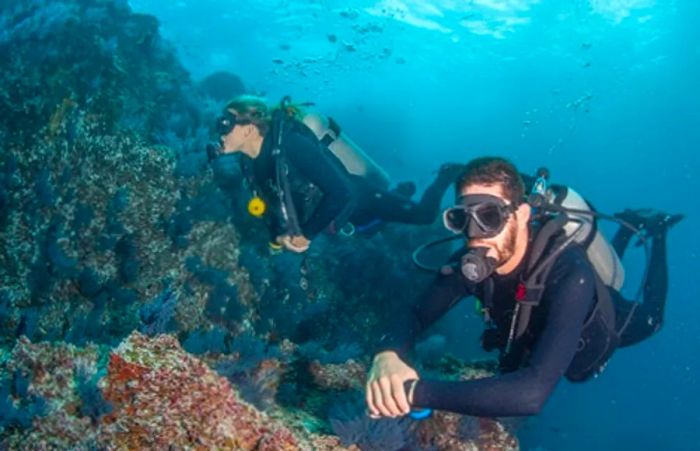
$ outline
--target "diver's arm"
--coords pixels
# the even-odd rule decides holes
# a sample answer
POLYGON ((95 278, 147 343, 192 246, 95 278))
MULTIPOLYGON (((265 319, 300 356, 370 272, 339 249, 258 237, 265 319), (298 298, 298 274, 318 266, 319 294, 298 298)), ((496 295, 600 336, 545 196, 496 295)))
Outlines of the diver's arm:
POLYGON ((449 274, 439 274, 418 299, 416 303, 409 308, 396 312, 386 334, 381 339, 375 354, 390 350, 396 352, 402 359, 406 361, 408 352, 413 346, 417 337, 426 329, 441 317, 457 302, 463 298, 474 293, 474 285, 467 282, 460 272, 453 272, 449 274))
POLYGON ((453 273, 438 277, 413 308, 405 309, 392 318, 391 331, 383 336, 369 372, 366 387, 366 399, 369 415, 374 418, 382 416, 395 417, 409 413, 410 408, 405 391, 406 382, 418 379, 418 372, 408 364, 407 353, 412 347, 416 337, 439 318, 456 302, 471 293, 472 285, 467 286, 461 274, 453 273))
POLYGON ((521 416, 537 414, 570 364, 577 350, 578 343, 586 317, 593 305, 595 281, 592 267, 585 257, 585 253, 579 248, 571 248, 560 256, 548 278, 547 286, 542 299, 542 307, 549 307, 545 328, 533 351, 529 366, 510 373, 476 380, 456 382, 426 380, 422 379, 417 382, 413 394, 412 406, 444 410, 475 416, 521 416))
POLYGON ((293 133, 287 136, 285 143, 285 149, 289 159, 293 166, 322 191, 323 196, 318 206, 306 223, 300 225, 305 238, 312 239, 331 224, 333 220, 340 217, 346 218, 355 206, 356 200, 349 180, 346 174, 321 152, 318 144, 309 137, 293 133))

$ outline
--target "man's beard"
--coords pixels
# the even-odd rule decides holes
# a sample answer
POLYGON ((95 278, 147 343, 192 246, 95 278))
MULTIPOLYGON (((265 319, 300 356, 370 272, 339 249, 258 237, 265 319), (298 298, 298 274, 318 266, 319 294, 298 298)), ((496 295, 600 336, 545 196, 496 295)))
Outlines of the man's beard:
POLYGON ((496 245, 495 248, 498 254, 498 265, 496 266, 501 266, 511 259, 515 253, 517 230, 517 221, 512 221, 508 227, 506 233, 504 237, 504 241, 502 246, 496 245))
POLYGON ((500 267, 512 258, 515 252, 517 231, 517 221, 511 221, 505 230, 500 233, 504 233, 503 244, 478 240, 468 241, 467 243, 467 247, 477 247, 484 246, 492 248, 496 254, 495 258, 497 262, 496 267, 500 267))

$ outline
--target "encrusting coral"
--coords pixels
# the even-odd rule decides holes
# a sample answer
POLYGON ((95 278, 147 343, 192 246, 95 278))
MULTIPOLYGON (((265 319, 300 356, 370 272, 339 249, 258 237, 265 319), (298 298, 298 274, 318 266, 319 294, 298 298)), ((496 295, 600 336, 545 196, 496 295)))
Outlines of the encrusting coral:
POLYGON ((104 397, 116 407, 105 419, 98 438, 106 447, 116 449, 159 449, 172 446, 176 448, 262 450, 292 450, 298 447, 297 441, 290 431, 243 401, 225 379, 214 372, 207 365, 184 352, 175 338, 166 335, 150 338, 135 332, 110 355, 104 397))
POLYGON ((105 399, 112 407, 110 412, 93 423, 90 418, 78 416, 81 401, 73 389, 76 364, 96 366, 100 351, 94 346, 82 349, 69 345, 32 344, 25 339, 19 341, 4 369, 8 371, 23 371, 29 376, 29 392, 49 400, 44 413, 34 418, 32 430, 28 432, 17 430, 3 442, 11 449, 20 449, 29 442, 38 449, 54 447, 63 449, 87 447, 93 443, 104 449, 164 449, 170 446, 180 449, 290 450, 299 449, 299 442, 285 426, 243 401, 226 379, 218 375, 204 363, 183 351, 176 339, 168 334, 151 338, 135 332, 109 354, 106 372, 99 385, 105 399))

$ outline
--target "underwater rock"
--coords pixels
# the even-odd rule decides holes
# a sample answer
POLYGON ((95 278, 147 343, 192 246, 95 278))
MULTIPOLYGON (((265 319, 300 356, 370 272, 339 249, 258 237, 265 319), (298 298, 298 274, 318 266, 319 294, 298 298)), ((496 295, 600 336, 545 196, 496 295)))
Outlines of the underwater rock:
MULTIPOLYGON (((208 135, 202 133, 201 112, 204 104, 171 47, 160 37, 156 18, 133 13, 125 0, 40 0, 28 2, 4 3, 0 6, 3 28, 0 38, 0 52, 7 56, 0 61, 0 114, 3 118, 0 130, 5 145, 0 160, 0 281, 14 295, 4 310, 22 314, 4 315, 0 341, 13 341, 17 330, 38 339, 69 337, 76 343, 98 338, 103 342, 118 342, 139 325, 138 308, 161 292, 166 279, 172 278, 175 291, 187 288, 188 299, 181 304, 185 317, 205 288, 187 286, 182 270, 186 256, 197 255, 202 242, 175 251, 163 223, 178 213, 192 223, 201 220, 178 203, 181 193, 197 200, 197 192, 210 190, 213 182, 202 172, 192 180, 180 179, 174 171, 181 166, 199 167, 183 155, 208 135), (93 305, 98 306, 91 328, 102 332, 85 337, 80 326, 93 305), (30 306, 37 313, 37 327, 27 328, 30 306), (169 143, 169 148, 152 144, 169 143)), ((193 329, 209 325, 206 319, 196 315, 182 327, 193 329)), ((198 230, 195 224, 176 238, 188 239, 198 230)))
POLYGON ((299 450, 299 441, 291 431, 278 421, 270 418, 242 400, 225 379, 219 376, 204 363, 183 351, 174 337, 162 334, 154 339, 135 332, 110 354, 105 376, 98 379, 103 373, 107 355, 106 348, 91 346, 84 348, 55 343, 32 343, 25 338, 20 339, 10 355, 1 365, 2 374, 19 373, 27 375, 26 393, 45 400, 44 412, 32 420, 30 429, 0 429, 0 449, 26 449, 23 444, 30 443, 38 449, 180 449, 299 450), (86 378, 92 385, 89 396, 80 390, 80 381, 86 378), (85 405, 86 399, 105 404, 85 405))
POLYGON ((205 449, 270 450, 297 450, 298 441, 289 430, 241 400, 225 379, 219 376, 201 361, 184 352, 175 338, 165 334, 151 339, 134 331, 110 356, 104 397, 114 405, 114 411, 105 417, 98 441, 109 449, 162 449, 169 448, 184 449, 192 447, 205 449))
POLYGON ((83 368, 91 372, 95 370, 103 350, 93 345, 83 348, 57 343, 32 343, 25 337, 20 337, 11 353, 0 366, 0 374, 12 374, 16 372, 26 375, 28 381, 27 394, 44 399, 44 413, 34 418, 29 429, 10 429, 0 430, 0 449, 26 449, 26 444, 31 443, 35 449, 70 449, 87 448, 89 443, 94 441, 97 431, 90 418, 81 414, 87 410, 80 397, 80 393, 74 389, 77 368, 83 368))
POLYGON ((232 73, 224 71, 218 71, 207 76, 198 83, 199 90, 205 95, 211 98, 217 102, 226 102, 237 96, 246 92, 245 87, 240 77, 232 73))
MULTIPOLYGON (((311 371, 315 388, 304 390, 305 409, 286 409, 276 404, 273 398, 284 372, 295 363, 287 359, 294 352, 292 343, 285 343, 285 359, 263 359, 240 387, 217 374, 205 362, 185 352, 175 337, 168 335, 148 336, 134 332, 115 349, 92 345, 82 348, 60 343, 33 343, 22 337, 0 365, 1 374, 20 374, 27 382, 15 384, 14 391, 30 398, 43 400, 44 410, 32 419, 28 428, 0 429, 0 449, 23 449, 22 443, 34 443, 40 449, 159 449, 171 446, 178 449, 294 450, 356 450, 372 444, 411 443, 419 449, 450 450, 518 450, 518 443, 509 424, 486 418, 476 418, 435 411, 429 419, 417 422, 406 419, 400 425, 370 421, 364 411, 361 385, 367 369, 362 365, 351 361, 344 365, 313 363, 311 371), (317 403, 326 404, 340 393, 351 394, 352 408, 340 406, 342 414, 333 416, 333 429, 343 433, 344 446, 340 437, 328 435, 330 427, 313 406, 317 403), (265 405, 265 413, 246 401, 241 393, 252 388, 257 392, 252 400, 265 405)), ((457 365, 449 361, 443 368, 457 378, 483 377, 491 374, 487 364, 457 365)))
POLYGON ((417 422, 414 432, 415 436, 415 443, 420 444, 421 449, 431 449, 455 451, 479 451, 483 450, 514 451, 520 450, 517 438, 501 423, 494 419, 470 417, 446 412, 434 412, 429 419, 417 422))
POLYGON ((413 440, 411 436, 412 421, 408 417, 396 418, 387 418, 371 419, 366 412, 366 408, 360 398, 359 402, 348 401, 339 403, 332 408, 329 414, 329 419, 334 433, 340 437, 342 445, 356 447, 364 451, 399 451, 409 448, 413 440))
MULTIPOLYGON (((150 299, 160 292, 158 280, 172 268, 177 259, 173 260, 168 237, 158 226, 159 217, 168 216, 175 208, 178 180, 172 176, 173 160, 168 152, 156 150, 131 137, 120 135, 107 136, 96 133, 99 125, 91 122, 87 113, 79 113, 75 146, 68 147, 59 141, 38 141, 30 149, 10 148, 16 154, 20 187, 11 191, 14 207, 0 233, 0 278, 6 288, 14 290, 16 307, 25 308, 31 302, 50 305, 50 309, 56 316, 41 315, 40 329, 47 329, 49 325, 61 328, 73 322, 72 313, 78 305, 92 301, 102 293, 108 293, 115 301, 124 299, 125 288, 136 292, 141 300, 150 299), (31 186, 31 181, 40 170, 47 170, 52 176, 68 166, 74 168, 74 176, 60 186, 52 205, 39 209, 34 208, 35 193, 22 187, 31 186), (89 205, 93 213, 88 226, 82 227, 79 233, 71 227, 84 205, 89 205), (135 193, 119 210, 111 209, 112 199, 124 187, 135 193), (73 197, 63 196, 68 191, 75 193, 73 197), (25 283, 30 275, 32 284, 25 283)), ((133 319, 133 328, 139 323, 134 309, 133 316, 125 315, 125 320, 133 319)))
POLYGON ((309 371, 315 384, 322 389, 345 390, 362 388, 366 379, 367 371, 366 366, 351 360, 346 363, 340 364, 322 364, 317 361, 311 362, 309 366, 309 371))
POLYGON ((127 128, 149 137, 164 134, 169 128, 169 120, 173 111, 187 116, 187 129, 173 130, 182 140, 200 124, 200 114, 193 102, 193 88, 187 72, 177 59, 175 52, 159 35, 157 19, 151 16, 132 13, 127 1, 81 0, 5 2, 0 4, 3 29, 0 35, 0 51, 4 56, 0 62, 0 114, 7 132, 6 141, 31 144, 40 130, 48 124, 46 135, 52 138, 66 126, 70 135, 72 115, 76 109, 88 109, 102 121, 104 127, 113 130, 117 127, 127 128))

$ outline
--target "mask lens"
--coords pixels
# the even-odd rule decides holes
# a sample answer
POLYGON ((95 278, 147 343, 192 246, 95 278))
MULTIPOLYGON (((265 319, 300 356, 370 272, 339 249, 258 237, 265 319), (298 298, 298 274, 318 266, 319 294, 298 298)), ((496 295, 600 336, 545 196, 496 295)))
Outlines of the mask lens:
POLYGON ((484 231, 495 231, 501 228, 503 220, 499 207, 494 204, 485 204, 474 209, 474 212, 482 226, 487 230, 484 231))
POLYGON ((217 133, 220 135, 226 135, 232 131, 235 126, 237 122, 237 117, 231 112, 227 111, 221 116, 217 120, 217 133))
POLYGON ((466 228, 469 217, 467 212, 464 208, 460 207, 454 207, 446 210, 443 215, 444 223, 446 228, 454 233, 460 233, 466 228))

